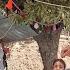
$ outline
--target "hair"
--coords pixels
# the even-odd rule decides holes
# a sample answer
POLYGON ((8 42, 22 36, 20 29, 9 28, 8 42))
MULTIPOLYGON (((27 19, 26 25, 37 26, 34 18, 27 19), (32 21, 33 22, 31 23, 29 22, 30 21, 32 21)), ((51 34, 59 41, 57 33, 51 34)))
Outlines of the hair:
POLYGON ((66 66, 65 62, 61 59, 55 59, 53 63, 53 67, 55 63, 59 61, 60 62, 64 65, 64 70, 66 67, 66 66))

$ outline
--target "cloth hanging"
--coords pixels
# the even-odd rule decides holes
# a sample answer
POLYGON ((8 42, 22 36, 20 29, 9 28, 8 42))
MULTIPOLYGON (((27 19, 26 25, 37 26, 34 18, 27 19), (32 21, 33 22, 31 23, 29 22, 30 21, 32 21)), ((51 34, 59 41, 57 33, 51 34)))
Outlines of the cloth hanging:
POLYGON ((8 2, 5 7, 9 9, 10 11, 13 7, 13 1, 12 0, 8 0, 8 2))

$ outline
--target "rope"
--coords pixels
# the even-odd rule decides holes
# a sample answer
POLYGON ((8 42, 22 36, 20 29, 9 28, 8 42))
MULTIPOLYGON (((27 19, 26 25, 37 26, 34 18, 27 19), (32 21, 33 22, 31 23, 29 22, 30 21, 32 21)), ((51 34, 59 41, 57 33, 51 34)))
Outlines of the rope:
POLYGON ((16 22, 13 22, 9 28, 4 34, 4 35, 0 37, 0 39, 2 39, 7 36, 8 33, 14 24, 16 22))
POLYGON ((21 12, 23 11, 13 2, 14 6, 21 12))
POLYGON ((49 3, 36 0, 34 1, 41 3, 52 6, 60 7, 65 8, 69 8, 70 10, 70 7, 61 5, 53 4, 49 3))

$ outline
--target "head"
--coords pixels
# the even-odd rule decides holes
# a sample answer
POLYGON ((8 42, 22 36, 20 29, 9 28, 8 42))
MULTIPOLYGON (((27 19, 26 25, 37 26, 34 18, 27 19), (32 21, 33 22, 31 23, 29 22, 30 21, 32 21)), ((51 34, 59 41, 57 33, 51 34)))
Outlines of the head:
POLYGON ((66 66, 65 62, 61 59, 56 59, 55 61, 54 59, 53 66, 53 70, 65 70, 66 66))

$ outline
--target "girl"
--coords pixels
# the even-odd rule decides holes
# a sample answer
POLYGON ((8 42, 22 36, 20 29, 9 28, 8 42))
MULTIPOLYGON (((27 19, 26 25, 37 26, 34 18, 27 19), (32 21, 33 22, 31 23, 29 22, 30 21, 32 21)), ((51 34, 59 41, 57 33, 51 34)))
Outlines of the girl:
POLYGON ((61 59, 56 59, 55 61, 54 59, 53 66, 53 70, 65 70, 66 66, 65 62, 61 59))

